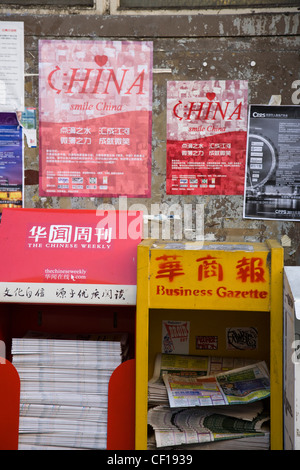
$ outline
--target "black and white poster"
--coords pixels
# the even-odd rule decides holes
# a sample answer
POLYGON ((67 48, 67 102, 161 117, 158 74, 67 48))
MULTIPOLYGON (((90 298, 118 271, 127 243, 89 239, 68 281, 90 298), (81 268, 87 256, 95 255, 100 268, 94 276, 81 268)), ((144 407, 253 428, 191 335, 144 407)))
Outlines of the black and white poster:
POLYGON ((244 218, 300 221, 300 106, 278 106, 250 105, 249 112, 247 146, 247 155, 244 202, 244 218))

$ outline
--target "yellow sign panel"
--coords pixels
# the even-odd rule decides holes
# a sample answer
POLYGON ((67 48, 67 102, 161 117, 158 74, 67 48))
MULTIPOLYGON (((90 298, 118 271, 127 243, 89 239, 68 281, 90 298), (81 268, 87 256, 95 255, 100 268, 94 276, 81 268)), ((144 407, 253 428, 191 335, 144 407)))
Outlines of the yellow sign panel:
POLYGON ((270 291, 270 277, 268 265, 268 259, 269 249, 260 247, 259 251, 251 245, 246 245, 238 248, 234 245, 216 245, 205 246, 198 250, 187 250, 183 244, 181 249, 170 249, 163 247, 151 250, 150 271, 150 307, 157 308, 164 306, 164 308, 252 310, 269 311, 270 291))

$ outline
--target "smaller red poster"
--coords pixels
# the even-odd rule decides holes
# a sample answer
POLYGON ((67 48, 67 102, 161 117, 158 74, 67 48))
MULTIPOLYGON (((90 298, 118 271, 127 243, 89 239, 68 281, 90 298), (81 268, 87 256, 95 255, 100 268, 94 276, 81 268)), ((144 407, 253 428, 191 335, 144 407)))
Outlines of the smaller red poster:
POLYGON ((244 191, 245 166, 247 133, 247 100, 248 94, 247 81, 213 81, 169 81, 167 87, 167 171, 166 190, 167 194, 190 195, 242 195, 244 191))

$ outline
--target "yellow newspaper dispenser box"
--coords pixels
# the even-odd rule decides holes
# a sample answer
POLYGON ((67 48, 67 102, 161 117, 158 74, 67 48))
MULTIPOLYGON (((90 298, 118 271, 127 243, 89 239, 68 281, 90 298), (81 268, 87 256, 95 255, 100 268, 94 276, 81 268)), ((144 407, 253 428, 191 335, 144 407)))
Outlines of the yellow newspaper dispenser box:
POLYGON ((188 323, 189 327, 188 354, 248 358, 266 362, 270 372, 270 449, 279 451, 283 446, 283 422, 282 382, 283 368, 282 356, 283 344, 283 304, 282 299, 283 249, 277 242, 272 240, 262 243, 159 242, 154 240, 145 240, 138 246, 137 285, 136 362, 136 449, 147 449, 148 382, 153 374, 156 355, 162 352, 162 324, 168 321, 188 323), (230 332, 245 332, 245 337, 250 330, 255 331, 256 336, 254 344, 241 347, 228 342, 230 332), (208 338, 207 349, 202 348, 208 338))

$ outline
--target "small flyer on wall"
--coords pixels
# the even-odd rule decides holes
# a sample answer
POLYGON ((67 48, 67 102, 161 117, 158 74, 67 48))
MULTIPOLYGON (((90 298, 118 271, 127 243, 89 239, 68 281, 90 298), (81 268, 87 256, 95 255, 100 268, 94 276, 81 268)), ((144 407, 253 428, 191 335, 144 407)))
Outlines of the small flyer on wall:
POLYGON ((167 320, 162 322, 162 353, 171 354, 189 354, 190 325, 190 321, 173 321, 167 320))
POLYGON ((20 123, 23 129, 24 136, 25 136, 28 147, 33 148, 37 146, 37 136, 36 113, 36 109, 32 107, 25 107, 24 111, 21 113, 20 111, 18 114, 19 123, 20 123))
POLYGON ((190 195, 243 195, 244 190, 245 159, 247 135, 247 113, 248 85, 247 81, 212 81, 169 81, 167 87, 167 173, 166 190, 167 194, 190 195))
POLYGON ((122 196, 133 197, 151 197, 151 138, 152 116, 152 42, 97 40, 39 40, 40 127, 40 196, 113 197, 122 196))
POLYGON ((22 207, 23 203, 23 135, 22 128, 19 124, 16 113, 4 113, 0 113, 0 221, 2 216, 2 212, 4 208, 9 208, 22 207))
POLYGON ((244 217, 253 219, 300 220, 300 106, 275 106, 251 105, 249 111, 249 123, 247 149, 247 157, 244 205, 244 217))

